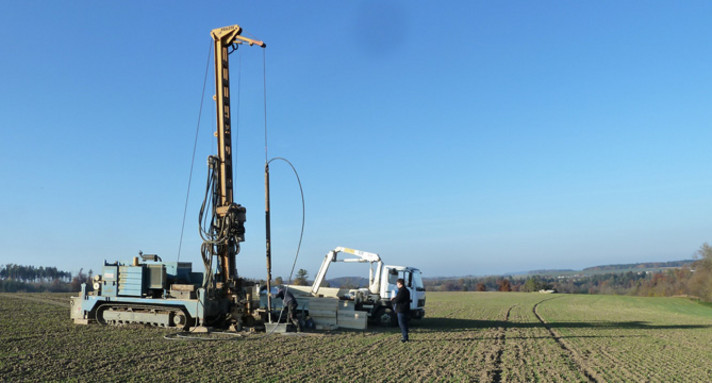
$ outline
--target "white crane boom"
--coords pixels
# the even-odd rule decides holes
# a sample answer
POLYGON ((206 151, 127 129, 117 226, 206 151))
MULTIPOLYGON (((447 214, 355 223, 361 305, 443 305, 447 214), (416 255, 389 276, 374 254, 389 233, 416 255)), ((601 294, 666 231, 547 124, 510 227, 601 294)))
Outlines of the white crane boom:
POLYGON ((379 254, 343 247, 338 247, 327 253, 317 274, 311 290, 313 295, 317 295, 319 289, 332 262, 359 263, 369 263, 372 265, 376 263, 375 272, 372 266, 369 271, 369 291, 374 294, 379 293, 379 284, 382 268, 382 262, 379 254), (337 255, 342 252, 356 256, 356 258, 350 258, 338 259, 337 255))

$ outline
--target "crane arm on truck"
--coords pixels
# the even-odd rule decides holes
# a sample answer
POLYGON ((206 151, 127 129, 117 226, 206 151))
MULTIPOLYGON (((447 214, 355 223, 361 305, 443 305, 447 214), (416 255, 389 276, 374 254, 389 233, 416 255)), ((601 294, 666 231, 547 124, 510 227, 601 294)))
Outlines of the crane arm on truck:
POLYGON ((342 247, 338 247, 327 253, 318 272, 312 287, 311 293, 316 296, 330 266, 334 262, 359 263, 365 263, 376 264, 375 270, 371 267, 369 275, 369 291, 375 294, 379 292, 379 282, 381 277, 382 265, 382 260, 378 254, 342 247), (348 253, 356 257, 338 259, 338 253, 348 253))

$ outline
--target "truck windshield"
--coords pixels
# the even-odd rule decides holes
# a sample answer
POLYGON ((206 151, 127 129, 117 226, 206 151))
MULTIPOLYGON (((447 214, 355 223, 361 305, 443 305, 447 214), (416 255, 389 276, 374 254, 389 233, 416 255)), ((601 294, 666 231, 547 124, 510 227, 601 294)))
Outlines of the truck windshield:
POLYGON ((388 276, 388 283, 394 285, 396 284, 398 278, 400 278, 403 276, 399 276, 395 269, 389 269, 388 276))
POLYGON ((413 286, 416 290, 417 291, 425 291, 424 285, 422 280, 421 273, 419 270, 413 270, 412 276, 413 280, 413 286))

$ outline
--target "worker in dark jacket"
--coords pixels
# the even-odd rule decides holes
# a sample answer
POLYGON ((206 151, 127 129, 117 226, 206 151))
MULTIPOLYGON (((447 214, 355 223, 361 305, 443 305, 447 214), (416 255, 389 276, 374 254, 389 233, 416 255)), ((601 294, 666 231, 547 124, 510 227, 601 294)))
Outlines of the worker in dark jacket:
POLYGON ((293 294, 284 287, 279 287, 278 293, 275 297, 283 300, 283 308, 288 308, 288 314, 287 319, 297 327, 297 331, 301 332, 301 326, 299 322, 296 318, 296 314, 298 303, 293 294))
POLYGON ((398 291, 395 297, 391 300, 395 307, 398 323, 402 333, 402 337, 401 342, 409 342, 408 333, 408 321, 410 314, 410 302, 411 302, 409 290, 404 285, 404 279, 399 278, 396 284, 398 288, 398 291))

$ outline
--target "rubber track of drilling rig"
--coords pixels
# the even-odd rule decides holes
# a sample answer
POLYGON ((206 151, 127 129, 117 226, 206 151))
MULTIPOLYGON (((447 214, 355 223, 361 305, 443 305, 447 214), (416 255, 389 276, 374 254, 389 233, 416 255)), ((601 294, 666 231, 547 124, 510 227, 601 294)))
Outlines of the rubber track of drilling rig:
POLYGON ((191 320, 191 318, 185 310, 179 307, 172 307, 153 305, 144 305, 117 303, 106 303, 99 306, 96 311, 96 318, 97 322, 103 325, 144 324, 142 325, 162 326, 159 316, 169 315, 179 313, 181 313, 184 317, 185 324, 175 327, 184 329, 188 328, 191 320), (144 320, 142 321, 108 321, 104 320, 103 313, 110 308, 117 312, 134 313, 138 313, 152 315, 156 315, 156 321, 151 321, 144 320))

